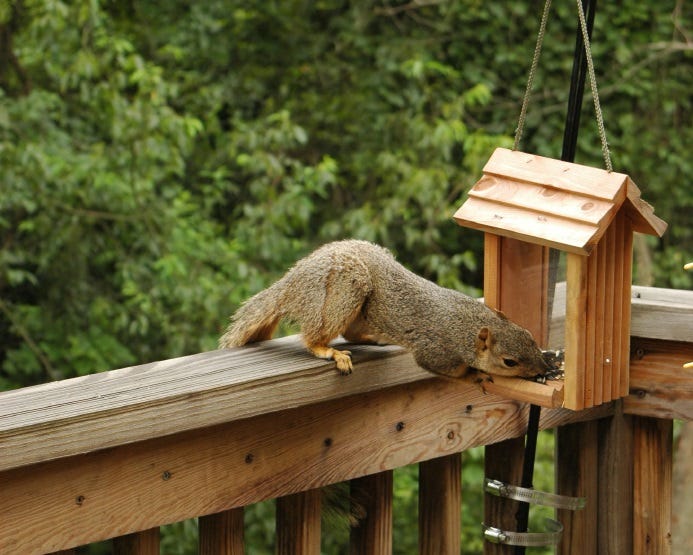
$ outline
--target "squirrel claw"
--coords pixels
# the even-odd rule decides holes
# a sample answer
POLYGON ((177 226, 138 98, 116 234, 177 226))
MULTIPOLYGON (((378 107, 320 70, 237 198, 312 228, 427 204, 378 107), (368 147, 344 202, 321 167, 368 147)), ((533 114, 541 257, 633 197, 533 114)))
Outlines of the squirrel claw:
POLYGON ((350 351, 340 351, 334 350, 332 357, 335 361, 338 370, 341 375, 348 375, 352 373, 353 368, 350 351))

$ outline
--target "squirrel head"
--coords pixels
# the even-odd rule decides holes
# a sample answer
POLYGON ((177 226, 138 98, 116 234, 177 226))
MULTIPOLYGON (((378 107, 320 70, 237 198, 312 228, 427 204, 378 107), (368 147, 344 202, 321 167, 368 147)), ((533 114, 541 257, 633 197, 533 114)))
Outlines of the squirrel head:
POLYGON ((488 326, 483 327, 478 331, 476 339, 476 356, 475 367, 491 375, 509 376, 532 377, 546 373, 549 369, 540 350, 530 332, 503 317, 498 325, 488 326))

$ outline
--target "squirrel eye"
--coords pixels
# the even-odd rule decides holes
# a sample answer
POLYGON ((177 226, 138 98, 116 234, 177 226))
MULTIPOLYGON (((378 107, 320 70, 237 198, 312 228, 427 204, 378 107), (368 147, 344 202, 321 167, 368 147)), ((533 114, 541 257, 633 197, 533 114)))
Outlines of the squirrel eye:
POLYGON ((519 364, 517 360, 512 359, 508 358, 504 358, 503 361, 504 365, 508 367, 514 367, 518 365, 519 364))

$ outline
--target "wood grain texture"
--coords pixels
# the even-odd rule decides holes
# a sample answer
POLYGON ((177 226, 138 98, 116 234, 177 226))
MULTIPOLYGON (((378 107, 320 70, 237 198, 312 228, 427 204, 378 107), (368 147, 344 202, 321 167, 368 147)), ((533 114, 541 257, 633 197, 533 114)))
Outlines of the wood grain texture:
POLYGON ((497 148, 483 169, 483 173, 499 176, 508 177, 518 181, 540 185, 554 189, 558 189, 587 197, 606 200, 616 204, 625 201, 627 175, 616 172, 611 172, 598 168, 563 161, 555 159, 502 148, 497 148))
POLYGON ((499 148, 493 154, 484 168, 483 177, 472 187, 466 200, 453 216, 460 225, 582 255, 589 254, 605 233, 616 215, 622 212, 637 222, 637 230, 661 236, 663 222, 654 216, 652 208, 641 200, 639 190, 626 175, 520 152, 499 148))
POLYGON ((634 469, 634 523, 633 552, 645 555, 653 554, 664 555, 671 553, 671 521, 673 422, 669 420, 644 417, 634 417, 634 444, 633 453, 635 462, 634 469))
POLYGON ((693 420, 693 369, 682 369, 684 363, 693 359, 693 343, 690 343, 633 338, 631 347, 632 353, 630 364, 630 395, 624 399, 624 411, 629 414, 671 419, 693 420))
POLYGON ((198 523, 198 533, 199 555, 244 555, 244 511, 242 507, 210 515, 200 516, 198 523))
MULTIPOLYGON (((525 441, 523 436, 488 445, 485 449, 484 468, 486 477, 512 484, 520 484, 521 480, 525 441)), ((485 493, 484 498, 484 524, 504 530, 515 530, 517 523, 515 518, 519 505, 517 501, 501 498, 485 493)), ((512 546, 484 542, 484 555, 510 555, 515 551, 512 546)))
POLYGON ((456 555, 460 553, 461 524, 461 454, 453 454, 443 457, 421 462, 419 466, 419 552, 422 555, 456 555))
POLYGON ((152 528, 146 530, 114 538, 113 541, 113 551, 114 555, 159 555, 160 537, 160 532, 158 528, 152 528))
MULTIPOLYGON (((260 416, 15 469, 0 472, 0 515, 0 553, 47 553, 198 516, 210 514, 391 469, 523 435, 527 425, 528 406, 482 392, 475 385, 432 379, 260 416)), ((610 415, 608 404, 598 408, 577 413, 566 409, 542 410, 541 428, 610 415)), ((508 461, 499 456, 498 463, 507 469, 508 461)))
POLYGON ((276 512, 276 555, 320 555, 321 513, 321 493, 319 488, 278 498, 276 512))
POLYGON ((561 495, 586 497, 586 507, 580 511, 557 510, 557 519, 564 524, 564 531, 556 553, 562 555, 582 555, 590 553, 598 553, 596 528, 598 521, 598 428, 596 421, 566 426, 557 429, 556 448, 556 493, 561 495))
POLYGON ((607 555, 617 555, 633 553, 633 470, 633 426, 631 417, 623 414, 621 399, 616 402, 617 408, 615 415, 598 421, 598 517, 597 536, 598 552, 607 555))
POLYGON ((336 371, 334 362, 317 359, 304 349, 296 335, 236 349, 214 351, 6 392, 0 393, 0 470, 100 449, 266 413, 427 378, 431 375, 420 368, 402 348, 393 346, 351 346, 355 367, 353 374, 343 377, 336 371))
POLYGON ((393 543, 393 515, 392 511, 393 491, 393 474, 392 469, 374 474, 351 480, 351 498, 365 510, 365 517, 359 520, 356 526, 351 527, 350 534, 350 555, 379 555, 392 553, 393 543))
POLYGON ((585 373, 586 361, 585 347, 586 343, 588 272, 587 258, 568 253, 566 261, 566 276, 567 280, 566 293, 565 342, 565 407, 575 410, 583 409, 587 394, 586 389, 588 385, 585 373))
POLYGON ((547 381, 547 383, 543 384, 527 380, 521 380, 499 376, 495 376, 493 381, 482 381, 481 386, 484 391, 523 402, 533 404, 547 408, 558 408, 563 406, 564 398, 564 382, 560 380, 547 381))

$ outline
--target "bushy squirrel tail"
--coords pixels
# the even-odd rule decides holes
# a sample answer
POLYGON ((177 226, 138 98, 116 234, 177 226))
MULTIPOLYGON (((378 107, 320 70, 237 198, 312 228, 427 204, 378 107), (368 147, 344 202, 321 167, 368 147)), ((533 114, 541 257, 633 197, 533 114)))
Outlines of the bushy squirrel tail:
POLYGON ((280 308, 278 282, 271 287, 261 291, 242 304, 232 317, 229 326, 219 341, 219 348, 228 348, 240 346, 254 342, 266 340, 271 338, 282 316, 280 308))

